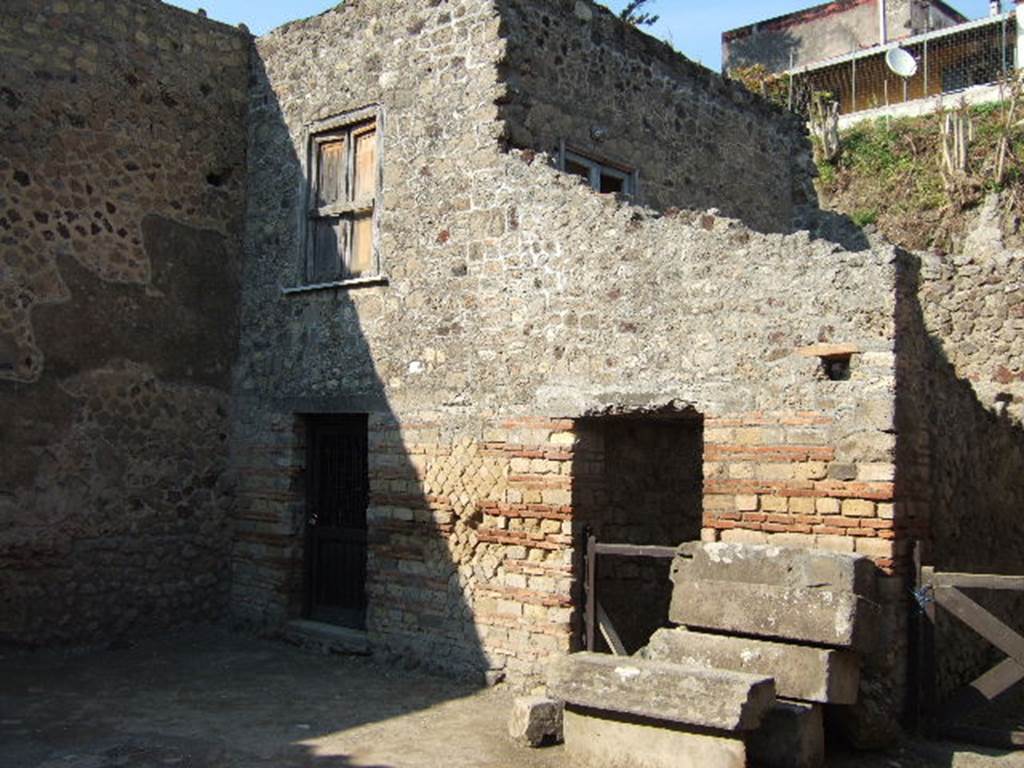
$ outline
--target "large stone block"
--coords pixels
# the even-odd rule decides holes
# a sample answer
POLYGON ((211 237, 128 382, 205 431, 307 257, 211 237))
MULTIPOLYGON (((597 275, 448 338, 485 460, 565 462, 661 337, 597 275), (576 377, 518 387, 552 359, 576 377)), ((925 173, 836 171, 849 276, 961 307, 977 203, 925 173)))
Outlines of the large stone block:
POLYGON ((669 615, 671 621, 692 628, 730 632, 758 637, 787 639, 866 651, 874 645, 876 624, 874 564, 866 558, 833 552, 760 545, 691 542, 681 546, 673 563, 671 575, 674 586, 669 615))
POLYGON ((547 685, 549 695, 578 706, 727 731, 750 730, 757 727, 775 697, 774 681, 769 677, 735 672, 690 668, 675 664, 632 657, 618 657, 592 653, 578 653, 558 659, 549 667, 547 685))
POLYGON ((759 728, 747 737, 747 746, 752 762, 764 768, 822 768, 825 758, 825 742, 822 709, 820 705, 794 702, 776 702, 759 728))
POLYGON ((876 596, 876 566, 866 557, 831 551, 768 545, 694 541, 681 544, 672 566, 672 578, 685 581, 705 580, 760 584, 791 588, 816 588, 850 593, 873 600, 876 596))
POLYGON ((713 635, 676 628, 658 630, 651 638, 644 652, 646 658, 657 661, 666 661, 689 667, 727 670, 774 677, 777 696, 793 699, 834 704, 852 704, 857 700, 860 666, 860 661, 853 652, 723 635, 713 635))
POLYGON ((732 736, 680 730, 678 726, 662 722, 612 718, 603 713, 590 710, 576 711, 570 708, 565 710, 566 751, 574 764, 585 765, 591 768, 742 768, 746 765, 746 748, 742 738, 732 736))
POLYGON ((561 743, 563 736, 563 702, 545 697, 532 696, 518 698, 514 701, 508 725, 509 736, 518 744, 523 746, 538 747, 547 744, 561 743))

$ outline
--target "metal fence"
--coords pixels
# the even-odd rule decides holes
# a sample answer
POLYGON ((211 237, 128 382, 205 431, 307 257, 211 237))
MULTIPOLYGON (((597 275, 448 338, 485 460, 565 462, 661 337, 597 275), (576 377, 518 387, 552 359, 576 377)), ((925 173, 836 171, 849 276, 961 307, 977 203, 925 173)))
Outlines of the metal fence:
POLYGON ((974 86, 998 83, 1013 69, 1016 58, 1017 22, 1015 14, 1011 13, 895 42, 887 46, 855 53, 814 67, 789 71, 788 98, 790 108, 806 114, 812 95, 817 92, 827 93, 840 104, 840 113, 847 114, 885 107, 919 99, 962 92, 974 86), (913 76, 904 78, 892 71, 886 64, 886 53, 895 46, 901 47, 914 57, 917 67, 913 76))

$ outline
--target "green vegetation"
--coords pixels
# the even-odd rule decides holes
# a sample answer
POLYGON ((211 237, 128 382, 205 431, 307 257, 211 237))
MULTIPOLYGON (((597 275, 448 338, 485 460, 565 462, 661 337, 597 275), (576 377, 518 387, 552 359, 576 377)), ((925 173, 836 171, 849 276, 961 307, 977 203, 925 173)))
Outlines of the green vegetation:
POLYGON ((651 0, 631 0, 620 14, 620 18, 627 23, 637 27, 644 26, 652 26, 661 18, 657 15, 648 13, 642 10, 651 0))
POLYGON ((855 211, 849 216, 857 226, 864 227, 876 223, 878 219, 878 213, 874 210, 867 210, 863 211, 855 211))
POLYGON ((766 67, 760 64, 729 68, 727 75, 731 79, 740 83, 748 90, 782 107, 787 107, 788 82, 785 78, 769 72, 766 67))
POLYGON ((970 144, 969 175, 952 195, 944 181, 941 168, 941 115, 860 123, 842 134, 840 156, 831 163, 819 161, 817 184, 822 206, 844 213, 862 227, 873 223, 889 240, 912 249, 937 248, 948 250, 955 248, 972 207, 976 206, 988 191, 1006 191, 1009 219, 1024 213, 1020 192, 1024 190, 1024 175, 1017 158, 1024 158, 1024 129, 1016 125, 1006 129, 1008 102, 972 107, 973 139, 970 144), (995 178, 999 148, 1003 135, 1008 135, 1011 151, 1002 183, 995 178))

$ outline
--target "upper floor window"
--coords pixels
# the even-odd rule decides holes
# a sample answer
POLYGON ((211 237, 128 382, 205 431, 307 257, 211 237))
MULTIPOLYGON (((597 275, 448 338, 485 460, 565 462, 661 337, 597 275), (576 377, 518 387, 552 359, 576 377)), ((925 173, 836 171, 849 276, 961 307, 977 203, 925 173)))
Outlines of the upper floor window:
POLYGON ((635 169, 604 159, 590 156, 569 148, 562 144, 559 153, 559 170, 578 176, 585 180, 592 189, 604 194, 615 193, 631 197, 636 194, 637 176, 635 169))
POLYGON ((381 184, 379 115, 371 108, 319 123, 310 137, 308 214, 306 244, 306 278, 309 283, 329 283, 376 276, 379 272, 377 240, 381 184))

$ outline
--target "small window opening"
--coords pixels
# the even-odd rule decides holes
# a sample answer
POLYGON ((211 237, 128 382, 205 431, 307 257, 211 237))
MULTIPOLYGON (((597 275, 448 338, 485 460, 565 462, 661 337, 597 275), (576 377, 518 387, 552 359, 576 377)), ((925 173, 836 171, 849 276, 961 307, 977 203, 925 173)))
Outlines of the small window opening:
POLYGON ((590 174, 590 168, 583 164, 570 160, 566 160, 564 168, 564 171, 570 174, 578 176, 589 182, 590 174))
POLYGON ((845 381, 851 379, 851 362, 853 354, 858 354, 861 350, 851 344, 820 343, 795 350, 797 354, 804 357, 818 357, 820 366, 817 377, 833 381, 845 381))
POLYGON ((559 148, 558 165, 559 170, 578 176, 586 181, 591 188, 602 194, 617 194, 630 197, 635 196, 637 185, 637 174, 635 170, 604 159, 586 155, 571 149, 567 149, 564 144, 559 148))
POLYGON ((604 194, 613 193, 622 193, 625 179, 619 176, 619 177, 606 173, 602 173, 600 179, 600 192, 604 194))
POLYGON ((848 354, 844 356, 828 357, 822 357, 822 365, 824 374, 829 380, 836 381, 845 381, 850 379, 851 367, 850 369, 851 358, 848 354))

